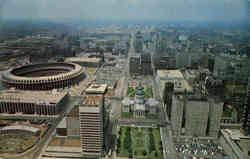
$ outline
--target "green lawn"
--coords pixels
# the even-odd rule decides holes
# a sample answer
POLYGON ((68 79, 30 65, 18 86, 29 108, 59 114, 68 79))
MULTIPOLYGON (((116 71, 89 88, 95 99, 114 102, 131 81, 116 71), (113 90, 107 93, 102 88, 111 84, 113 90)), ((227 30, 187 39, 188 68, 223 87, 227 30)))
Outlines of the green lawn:
MULTIPOLYGON (((144 89, 145 93, 145 98, 153 98, 153 92, 152 87, 148 87, 144 89)), ((128 87, 127 92, 127 96, 132 98, 135 97, 136 90, 132 87, 128 87)))
POLYGON ((136 93, 135 89, 132 87, 128 87, 127 92, 127 96, 132 98, 135 97, 135 93, 136 93))
POLYGON ((121 117, 123 118, 127 118, 128 119, 133 118, 133 113, 129 112, 122 112, 121 117))
POLYGON ((153 92, 152 87, 148 87, 147 89, 146 87, 145 94, 145 98, 153 98, 153 92))
MULTIPOLYGON (((130 130, 131 139, 132 139, 131 147, 136 158, 143 159, 145 158, 150 159, 155 159, 155 158, 159 159, 163 159, 162 152, 160 134, 159 129, 153 128, 152 130, 152 134, 153 138, 151 141, 154 141, 155 149, 154 151, 150 152, 150 130, 149 128, 137 128, 131 127, 130 130), (157 153, 157 156, 154 154, 157 153)), ((121 130, 120 145, 120 151, 118 154, 118 156, 123 157, 129 157, 129 153, 128 152, 124 147, 125 135, 126 137, 125 133, 128 129, 128 127, 121 127, 120 132, 121 130)))

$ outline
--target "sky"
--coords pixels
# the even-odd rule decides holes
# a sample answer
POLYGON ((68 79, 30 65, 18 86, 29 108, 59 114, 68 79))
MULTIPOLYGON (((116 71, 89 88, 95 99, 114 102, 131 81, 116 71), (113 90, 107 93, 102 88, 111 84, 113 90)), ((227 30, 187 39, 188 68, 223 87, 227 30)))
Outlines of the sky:
POLYGON ((86 20, 134 20, 177 21, 228 21, 232 22, 243 19, 246 14, 246 5, 244 0, 7 0, 2 9, 2 17, 5 19, 13 18, 28 19, 52 19, 50 20, 59 19, 86 20))

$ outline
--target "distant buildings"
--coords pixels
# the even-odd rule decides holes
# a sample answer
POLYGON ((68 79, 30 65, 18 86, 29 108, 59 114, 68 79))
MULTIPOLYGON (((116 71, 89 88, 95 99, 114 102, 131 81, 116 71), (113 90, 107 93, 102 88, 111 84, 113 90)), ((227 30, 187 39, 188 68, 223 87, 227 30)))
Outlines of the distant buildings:
POLYGON ((152 75, 153 73, 152 65, 151 56, 150 54, 140 54, 142 55, 138 55, 130 57, 129 62, 129 69, 130 75, 152 75))
POLYGON ((96 75, 96 83, 99 84, 106 84, 109 86, 107 87, 112 89, 116 87, 117 82, 121 77, 123 72, 122 71, 123 67, 121 65, 123 64, 119 63, 119 68, 117 64, 115 65, 117 66, 108 66, 104 65, 104 66, 100 68, 96 75))
POLYGON ((243 120, 243 127, 242 127, 244 131, 244 134, 247 135, 245 136, 250 135, 250 77, 248 80, 248 85, 246 97, 246 101, 244 105, 244 109, 243 120))
POLYGON ((170 69, 176 69, 176 57, 172 56, 157 56, 153 57, 155 69, 157 70, 170 69))
POLYGON ((135 35, 134 47, 136 52, 136 53, 140 53, 141 54, 143 50, 143 37, 141 33, 142 32, 137 32, 135 35))
POLYGON ((101 60, 100 58, 89 58, 73 57, 68 57, 70 58, 67 58, 66 57, 65 62, 69 62, 79 64, 80 66, 89 67, 97 67, 101 66, 102 61, 101 60))

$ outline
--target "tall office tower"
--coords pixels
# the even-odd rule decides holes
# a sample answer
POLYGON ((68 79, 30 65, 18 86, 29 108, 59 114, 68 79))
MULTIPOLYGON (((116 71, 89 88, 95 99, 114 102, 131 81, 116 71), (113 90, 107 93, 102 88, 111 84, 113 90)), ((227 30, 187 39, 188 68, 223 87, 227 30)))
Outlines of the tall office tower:
POLYGON ((200 99, 189 99, 186 104, 185 115, 185 134, 188 136, 206 136, 208 119, 209 111, 209 104, 206 100, 200 99))
POLYGON ((85 158, 91 158, 98 159, 103 157, 104 149, 104 121, 105 117, 104 110, 104 100, 103 96, 97 95, 90 95, 86 96, 82 104, 79 108, 80 126, 80 137, 82 150, 82 154, 83 154, 85 158))
POLYGON ((141 69, 142 69, 141 71, 143 75, 152 75, 153 73, 152 65, 151 62, 152 62, 151 59, 151 55, 149 54, 142 54, 140 57, 140 61, 141 69))
POLYGON ((214 67, 215 61, 213 58, 209 58, 208 61, 208 68, 211 73, 215 72, 214 71, 214 67))
POLYGON ((135 38, 134 45, 136 53, 142 53, 143 49, 143 39, 142 35, 140 31, 139 31, 135 34, 135 38))
POLYGON ((249 135, 250 133, 250 76, 248 79, 248 85, 247 90, 246 101, 244 107, 243 122, 243 126, 242 124, 243 128, 242 126, 245 135, 249 135))
POLYGON ((130 75, 137 75, 141 73, 140 70, 141 72, 140 63, 140 56, 135 56, 137 55, 130 57, 129 60, 129 71, 130 75))
POLYGON ((208 131, 207 129, 208 134, 206 135, 213 137, 217 137, 220 129, 220 123, 223 111, 223 103, 219 101, 216 99, 209 99, 209 112, 208 131))
POLYGON ((176 57, 174 56, 156 56, 152 59, 154 60, 155 68, 155 69, 159 70, 157 69, 176 69, 176 57))
POLYGON ((177 96, 173 95, 172 98, 172 104, 171 121, 173 128, 173 135, 177 137, 181 135, 182 126, 184 118, 184 100, 182 96, 177 96))
POLYGON ((163 95, 163 100, 166 110, 168 116, 171 121, 172 104, 172 99, 174 92, 174 83, 170 82, 166 82, 165 85, 163 95))
POLYGON ((140 54, 142 55, 137 55, 130 57, 129 62, 129 69, 130 75, 152 75, 153 73, 153 71, 151 61, 152 63, 150 54, 140 54))

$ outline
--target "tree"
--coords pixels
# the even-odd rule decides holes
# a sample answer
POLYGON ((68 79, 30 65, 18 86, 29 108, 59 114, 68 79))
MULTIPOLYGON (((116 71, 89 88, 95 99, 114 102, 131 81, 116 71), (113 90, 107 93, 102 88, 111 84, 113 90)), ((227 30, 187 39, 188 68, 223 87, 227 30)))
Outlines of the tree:
POLYGON ((121 144, 121 138, 119 137, 117 141, 117 147, 120 148, 121 144))
POLYGON ((131 150, 132 138, 131 140, 130 128, 128 128, 127 130, 126 128, 124 143, 124 148, 129 151, 131 150))
POLYGON ((133 157, 133 155, 131 154, 129 154, 129 159, 132 159, 133 157))
POLYGON ((152 133, 152 131, 151 129, 149 136, 150 137, 149 140, 149 151, 150 153, 155 150, 155 146, 154 137, 152 133))
POLYGON ((154 154, 157 159, 158 155, 158 154, 155 150, 155 154, 154 154))
POLYGON ((162 145, 162 141, 160 139, 159 144, 160 145, 162 145))
POLYGON ((137 151, 135 149, 134 154, 135 157, 137 155, 137 151))

